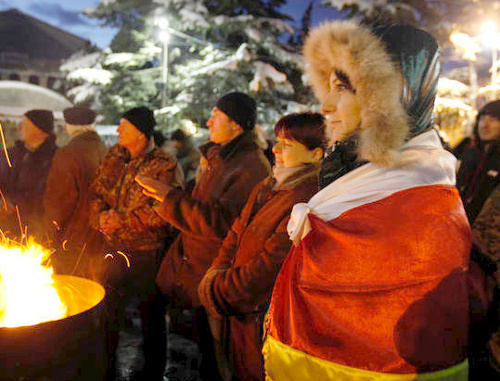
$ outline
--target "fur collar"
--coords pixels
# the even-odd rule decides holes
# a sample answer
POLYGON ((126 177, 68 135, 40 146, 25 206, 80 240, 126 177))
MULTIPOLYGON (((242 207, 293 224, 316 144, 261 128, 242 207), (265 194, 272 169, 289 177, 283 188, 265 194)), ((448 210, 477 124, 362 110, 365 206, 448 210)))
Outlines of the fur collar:
POLYGON ((305 41, 304 48, 307 75, 317 98, 322 101, 329 91, 329 77, 333 70, 340 70, 347 74, 351 83, 355 89, 361 109, 361 121, 358 152, 360 158, 382 166, 388 166, 395 165, 399 159, 399 151, 406 139, 409 132, 409 121, 401 100, 403 85, 403 77, 397 64, 393 62, 386 50, 382 41, 367 29, 352 22, 347 21, 325 23, 313 30, 305 41))

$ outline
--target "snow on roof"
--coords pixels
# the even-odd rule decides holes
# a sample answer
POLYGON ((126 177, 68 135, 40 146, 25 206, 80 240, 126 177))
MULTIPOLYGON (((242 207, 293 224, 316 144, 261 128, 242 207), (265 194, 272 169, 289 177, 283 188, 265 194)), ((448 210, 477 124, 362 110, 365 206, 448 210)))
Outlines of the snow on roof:
POLYGON ((28 83, 18 81, 0 80, 0 107, 5 107, 12 110, 17 109, 22 109, 26 110, 35 109, 46 109, 54 111, 61 111, 68 107, 72 107, 72 103, 62 95, 44 87, 28 83))

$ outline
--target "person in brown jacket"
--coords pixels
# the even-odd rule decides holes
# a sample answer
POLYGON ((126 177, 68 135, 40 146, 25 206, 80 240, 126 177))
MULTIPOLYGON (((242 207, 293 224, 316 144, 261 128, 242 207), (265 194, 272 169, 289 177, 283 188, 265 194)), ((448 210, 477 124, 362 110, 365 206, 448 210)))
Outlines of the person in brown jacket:
POLYGON ((270 173, 270 165, 258 144, 254 129, 256 118, 256 102, 244 93, 234 92, 225 95, 218 100, 207 123, 210 135, 210 142, 200 147, 200 151, 206 160, 206 164, 200 174, 191 195, 185 192, 167 187, 143 177, 138 177, 138 182, 146 188, 145 192, 162 203, 156 211, 164 219, 180 230, 180 234, 174 242, 165 256, 156 279, 159 287, 173 308, 193 309, 194 329, 201 348, 203 358, 201 366, 202 378, 213 380, 217 379, 216 361, 213 357, 213 346, 206 314, 200 303, 197 292, 198 284, 216 256, 223 240, 234 220, 238 216, 246 202, 254 186, 270 173))
POLYGON ((0 189, 2 193, 2 198, 0 206, 0 229, 11 238, 20 237, 24 234, 24 225, 28 227, 28 235, 41 236, 43 231, 42 217, 43 213, 42 200, 46 185, 47 178, 53 157, 57 147, 55 143, 56 138, 53 133, 54 125, 53 113, 48 110, 31 110, 26 112, 18 126, 20 138, 13 147, 8 150, 8 155, 11 165, 2 153, 0 164, 0 189), (23 234, 20 230, 16 206, 18 207, 23 229, 23 234))
POLYGON ((325 126, 322 115, 316 113, 289 114, 279 120, 275 127, 277 142, 273 150, 277 162, 272 175, 258 184, 254 189, 240 216, 234 223, 223 243, 218 255, 200 283, 198 290, 201 301, 211 315, 222 324, 211 324, 212 327, 220 326, 220 339, 215 343, 217 348, 222 348, 222 360, 229 359, 229 368, 233 374, 233 379, 244 380, 264 380, 264 371, 261 350, 262 326, 275 280, 281 266, 289 251, 291 243, 287 233, 287 226, 292 208, 296 203, 307 202, 319 189, 319 176, 320 162, 326 147, 325 126))
POLYGON ((174 187, 184 187, 184 178, 181 167, 173 154, 168 154, 155 146, 152 135, 156 123, 152 111, 145 107, 138 107, 127 111, 120 119, 118 130, 118 144, 111 148, 98 167, 96 176, 91 186, 93 194, 90 205, 90 222, 92 227, 102 233, 106 240, 108 249, 113 251, 109 257, 112 263, 108 263, 106 284, 109 314, 108 331, 108 353, 110 357, 107 379, 116 378, 116 352, 119 330, 124 327, 125 305, 133 295, 139 296, 145 365, 134 374, 134 380, 162 380, 166 361, 166 344, 165 305, 155 286, 155 277, 161 252, 170 232, 168 223, 157 215, 153 208, 155 201, 143 194, 142 189, 134 180, 135 176, 140 175, 150 176, 163 184, 168 184, 174 187))
POLYGON ((107 149, 95 130, 95 123, 96 113, 88 108, 73 107, 63 110, 66 131, 71 138, 67 145, 58 149, 52 162, 43 199, 45 230, 51 239, 52 246, 57 251, 51 256, 51 260, 58 273, 73 274, 90 277, 90 259, 97 255, 102 255, 102 241, 98 233, 90 227, 88 206, 89 198, 89 187, 94 177, 97 168, 107 149))

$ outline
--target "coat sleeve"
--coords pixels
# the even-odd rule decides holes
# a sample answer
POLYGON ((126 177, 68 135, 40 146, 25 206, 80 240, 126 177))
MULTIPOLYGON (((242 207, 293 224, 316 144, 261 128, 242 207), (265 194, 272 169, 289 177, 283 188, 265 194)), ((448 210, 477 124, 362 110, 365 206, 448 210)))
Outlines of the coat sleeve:
POLYGON ((47 182, 43 198, 44 216, 44 224, 48 232, 52 231, 54 222, 63 229, 74 211, 78 198, 78 190, 76 178, 80 169, 76 164, 72 155, 67 155, 63 150, 55 153, 48 176, 47 182))
MULTIPOLYGON (((160 227, 165 225, 165 221, 157 214, 154 207, 157 203, 153 198, 147 198, 147 202, 136 209, 126 212, 122 212, 120 220, 121 224, 113 235, 119 239, 121 238, 126 239, 128 236, 130 231, 141 232, 154 228, 160 227)), ((173 166, 169 163, 170 168, 161 171, 155 178, 156 179, 166 184, 178 187, 183 187, 184 178, 182 169, 177 161, 175 166, 173 166)))
POLYGON ((262 182, 253 188, 252 192, 249 197, 238 218, 234 222, 224 240, 220 248, 217 256, 213 262, 211 267, 216 268, 222 268, 224 269, 229 268, 234 260, 238 247, 238 243, 243 232, 244 231, 246 222, 251 214, 257 199, 265 185, 262 182))
POLYGON ((291 245, 286 228, 289 219, 288 215, 278 226, 274 233, 267 239, 261 252, 255 255, 252 260, 240 266, 233 266, 222 272, 215 273, 213 277, 210 304, 207 309, 217 311, 222 315, 238 315, 266 311, 268 299, 278 273, 291 245))
POLYGON ((180 190, 171 190, 167 195, 164 201, 157 210, 158 214, 165 220, 181 231, 206 237, 208 239, 224 239, 234 220, 239 214, 246 202, 250 193, 256 184, 268 174, 263 172, 262 178, 251 174, 246 170, 243 171, 235 172, 232 177, 227 183, 226 190, 222 196, 217 200, 206 202, 197 199, 185 192, 180 190))
POLYGON ((105 194, 107 193, 106 188, 102 182, 103 177, 105 172, 104 168, 107 159, 110 153, 108 151, 108 154, 101 162, 96 171, 94 179, 91 184, 89 188, 89 223, 91 227, 95 230, 100 230, 100 221, 99 223, 100 214, 105 211, 110 209, 110 204, 106 200, 105 194))
POLYGON ((213 289, 213 282, 217 274, 224 272, 230 267, 234 260, 238 247, 238 243, 245 226, 245 222, 252 211, 255 201, 259 194, 260 188, 259 184, 254 189, 240 215, 235 221, 223 242, 220 248, 217 256, 201 281, 198 288, 198 294, 200 301, 207 309, 211 315, 219 318, 224 315, 218 311, 218 307, 214 304, 213 289))

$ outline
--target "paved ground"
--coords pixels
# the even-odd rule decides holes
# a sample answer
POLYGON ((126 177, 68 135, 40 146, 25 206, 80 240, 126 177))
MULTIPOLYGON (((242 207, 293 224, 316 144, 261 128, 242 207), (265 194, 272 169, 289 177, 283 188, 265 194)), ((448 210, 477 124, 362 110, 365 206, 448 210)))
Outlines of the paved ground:
MULTIPOLYGON (((199 374, 199 367, 201 360, 201 356, 196 343, 178 334, 173 333, 169 333, 168 340, 167 364, 164 376, 164 381, 202 381, 199 374)), ((127 308, 126 312, 129 323, 125 331, 120 332, 120 337, 118 353, 119 370, 122 378, 120 381, 128 381, 134 369, 141 365, 143 359, 140 349, 141 341, 139 313, 135 304, 131 303, 127 308)))

